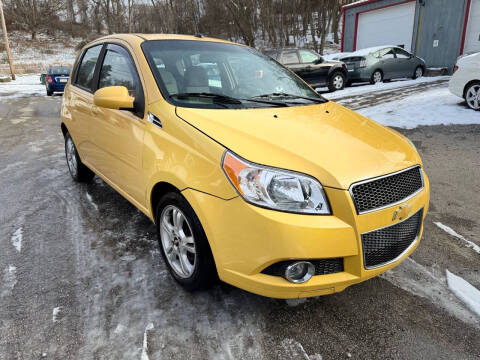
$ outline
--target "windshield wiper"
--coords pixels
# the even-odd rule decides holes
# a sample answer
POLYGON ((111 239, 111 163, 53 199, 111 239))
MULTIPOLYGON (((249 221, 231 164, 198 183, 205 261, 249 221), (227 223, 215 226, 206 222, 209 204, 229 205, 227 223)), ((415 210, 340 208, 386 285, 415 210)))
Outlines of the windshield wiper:
POLYGON ((322 98, 314 98, 298 95, 279 92, 275 92, 275 93, 266 94, 255 96, 249 99, 249 100, 259 98, 273 98, 277 97, 290 98, 294 98, 307 100, 318 103, 324 103, 328 101, 322 98))
POLYGON ((249 99, 241 99, 219 94, 202 92, 197 93, 191 92, 193 93, 183 93, 173 94, 169 97, 185 98, 189 97, 210 98, 215 101, 227 104, 242 104, 242 101, 246 101, 260 103, 269 104, 279 106, 284 106, 282 107, 289 106, 284 102, 279 102, 266 100, 262 100, 253 98, 249 99))
POLYGON ((237 104, 242 104, 242 103, 239 99, 232 97, 224 95, 212 93, 202 92, 194 93, 196 92, 192 92, 190 93, 179 93, 170 95, 170 98, 174 97, 181 98, 193 97, 204 98, 210 98, 216 101, 224 103, 237 104))

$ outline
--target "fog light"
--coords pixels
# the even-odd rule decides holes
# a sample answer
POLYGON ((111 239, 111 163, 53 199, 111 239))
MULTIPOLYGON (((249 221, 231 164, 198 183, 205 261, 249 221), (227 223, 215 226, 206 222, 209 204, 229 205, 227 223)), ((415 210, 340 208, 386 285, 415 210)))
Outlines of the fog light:
POLYGON ((309 262, 304 261, 300 262, 297 262, 290 265, 286 268, 285 273, 285 278, 289 281, 293 283, 304 283, 311 279, 315 272, 315 268, 313 264, 309 262))

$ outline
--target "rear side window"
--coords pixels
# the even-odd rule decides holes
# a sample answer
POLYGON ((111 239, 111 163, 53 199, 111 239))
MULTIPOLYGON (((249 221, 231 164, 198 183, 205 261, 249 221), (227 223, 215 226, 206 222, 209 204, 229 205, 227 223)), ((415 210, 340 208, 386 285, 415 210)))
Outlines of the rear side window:
POLYGON ((387 49, 380 50, 379 53, 379 57, 385 59, 394 59, 395 57, 394 51, 393 48, 385 48, 387 49))
POLYGON ((123 55, 112 50, 108 50, 106 53, 100 74, 99 88, 102 88, 112 86, 123 86, 127 88, 131 96, 135 96, 136 82, 129 63, 129 59, 123 55))
POLYGON ((395 49, 397 57, 398 58, 407 59, 411 57, 411 54, 408 52, 402 49, 397 48, 395 49))
POLYGON ((77 78, 75 84, 83 88, 93 90, 93 84, 95 68, 97 61, 99 55, 103 45, 98 45, 88 49, 85 53, 83 57, 79 66, 78 71, 77 78))
POLYGON ((298 55, 296 51, 294 50, 292 51, 284 51, 281 56, 280 61, 283 64, 294 64, 299 63, 298 55))

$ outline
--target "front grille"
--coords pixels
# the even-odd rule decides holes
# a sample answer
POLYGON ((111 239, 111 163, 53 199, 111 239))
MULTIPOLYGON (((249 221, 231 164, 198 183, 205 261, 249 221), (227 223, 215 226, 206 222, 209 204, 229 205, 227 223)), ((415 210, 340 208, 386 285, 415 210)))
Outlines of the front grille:
POLYGON ((416 193, 423 188, 423 180, 421 168, 417 166, 412 168, 396 173, 365 181, 352 185, 351 189, 351 193, 356 209, 359 214, 399 203, 416 193))
POLYGON ((393 261, 402 255, 414 242, 419 234, 422 225, 423 209, 404 221, 391 226, 365 233, 361 235, 364 261, 365 268, 373 268, 381 266, 393 261))
MULTIPOLYGON (((315 275, 323 275, 335 273, 342 272, 344 271, 343 258, 329 258, 331 259, 308 260, 304 260, 311 262, 315 267, 315 275)), ((268 275, 279 276, 284 276, 285 271, 288 266, 293 263, 299 261, 304 261, 302 260, 292 260, 288 261, 283 261, 275 263, 269 266, 261 272, 268 275)))

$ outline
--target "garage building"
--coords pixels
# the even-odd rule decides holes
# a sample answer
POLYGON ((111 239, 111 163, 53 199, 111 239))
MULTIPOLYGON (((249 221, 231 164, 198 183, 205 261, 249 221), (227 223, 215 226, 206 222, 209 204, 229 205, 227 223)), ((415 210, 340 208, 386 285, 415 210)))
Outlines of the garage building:
POLYGON ((459 55, 480 52, 480 0, 364 0, 343 6, 342 52, 350 52, 369 47, 387 45, 396 45, 402 47, 425 60, 428 68, 447 68, 451 73, 459 55))

